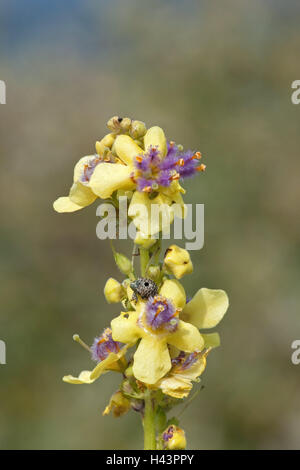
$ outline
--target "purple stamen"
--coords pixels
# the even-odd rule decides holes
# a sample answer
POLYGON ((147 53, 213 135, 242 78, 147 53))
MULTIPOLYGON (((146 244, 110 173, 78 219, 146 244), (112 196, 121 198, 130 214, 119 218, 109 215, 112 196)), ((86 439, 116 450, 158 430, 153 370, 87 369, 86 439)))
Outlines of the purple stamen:
POLYGON ((179 355, 171 360, 172 364, 172 366, 177 366, 175 365, 181 364, 184 359, 185 355, 184 351, 181 351, 179 355))
POLYGON ((185 370, 191 368, 197 361, 199 357, 199 353, 198 352, 194 352, 190 354, 185 358, 185 359, 180 368, 183 370, 185 370))
POLYGON ((106 328, 103 333, 100 337, 96 337, 91 347, 92 359, 98 362, 103 361, 111 352, 116 354, 121 350, 122 343, 114 341, 112 338, 112 332, 110 328, 106 328))
POLYGON ((170 426, 169 426, 167 430, 163 433, 162 437, 165 442, 167 442, 172 438, 175 431, 175 429, 173 425, 172 425, 170 426))
POLYGON ((82 173, 80 178, 80 182, 82 182, 84 184, 88 184, 92 175, 93 174, 96 167, 99 163, 103 161, 99 155, 96 154, 92 157, 91 157, 89 161, 84 165, 82 173))
POLYGON ((179 320, 178 317, 178 312, 170 300, 158 295, 157 296, 149 298, 146 305, 146 321, 148 326, 154 331, 162 329, 170 332, 174 332, 177 328, 179 320))
POLYGON ((163 159, 160 154, 157 147, 151 147, 142 155, 137 155, 135 162, 135 172, 133 172, 132 177, 137 184, 138 191, 150 192, 157 190, 158 186, 169 187, 173 180, 191 177, 199 171, 205 170, 205 165, 199 165, 198 159, 202 157, 199 152, 195 153, 189 150, 189 151, 182 153, 174 143, 168 143, 167 148, 167 155, 163 159))
POLYGON ((179 355, 176 357, 172 359, 172 365, 174 369, 175 367, 177 372, 187 370, 191 368, 197 361, 201 353, 202 352, 196 351, 192 352, 194 353, 187 354, 182 351, 181 351, 179 355))

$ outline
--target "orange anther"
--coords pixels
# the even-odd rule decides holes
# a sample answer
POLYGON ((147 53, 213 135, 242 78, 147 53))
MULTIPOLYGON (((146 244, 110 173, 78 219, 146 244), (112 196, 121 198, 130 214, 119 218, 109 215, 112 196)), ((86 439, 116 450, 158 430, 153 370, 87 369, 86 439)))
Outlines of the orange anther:
POLYGON ((206 167, 206 165, 202 164, 200 165, 196 168, 198 172, 199 171, 205 171, 206 167))
POLYGON ((101 338, 103 339, 99 340, 97 344, 99 345, 106 341, 106 339, 105 338, 101 338))
POLYGON ((161 305, 159 306, 158 307, 154 317, 155 319, 164 309, 165 308, 161 305))

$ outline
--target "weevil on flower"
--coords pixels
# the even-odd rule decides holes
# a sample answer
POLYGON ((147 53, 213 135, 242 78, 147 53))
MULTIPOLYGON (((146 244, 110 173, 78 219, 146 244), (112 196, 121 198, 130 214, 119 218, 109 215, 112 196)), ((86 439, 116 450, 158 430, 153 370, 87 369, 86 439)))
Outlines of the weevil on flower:
POLYGON ((135 280, 135 281, 130 284, 130 286, 133 291, 133 295, 131 300, 138 302, 139 297, 144 300, 154 296, 158 294, 158 287, 156 283, 151 279, 149 278, 144 278, 142 277, 135 280))

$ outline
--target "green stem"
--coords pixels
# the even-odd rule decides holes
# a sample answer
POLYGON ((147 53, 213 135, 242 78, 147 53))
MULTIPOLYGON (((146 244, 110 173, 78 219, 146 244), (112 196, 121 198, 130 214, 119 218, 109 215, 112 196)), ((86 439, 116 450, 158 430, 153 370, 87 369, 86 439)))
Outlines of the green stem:
POLYGON ((157 247, 156 250, 154 254, 154 262, 157 266, 159 263, 160 254, 161 248, 161 239, 159 239, 157 243, 157 247))
POLYGON ((141 248, 140 249, 140 257, 141 275, 143 277, 145 277, 148 264, 149 260, 149 252, 147 249, 141 248))
POLYGON ((148 388, 145 392, 145 402, 144 419, 143 423, 144 429, 144 450, 156 450, 156 445, 155 422, 155 410, 151 392, 148 388))

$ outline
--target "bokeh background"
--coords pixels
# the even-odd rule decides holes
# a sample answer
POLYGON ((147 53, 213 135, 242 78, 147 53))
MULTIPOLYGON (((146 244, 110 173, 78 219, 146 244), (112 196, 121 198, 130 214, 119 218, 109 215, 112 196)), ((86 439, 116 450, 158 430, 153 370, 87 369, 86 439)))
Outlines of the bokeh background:
MULTIPOLYGON (((1 284, 0 338, 7 343, 7 365, 0 366, 0 448, 5 449, 131 449, 143 447, 139 415, 132 413, 118 420, 100 415, 118 384, 118 375, 108 374, 92 386, 77 387, 62 383, 61 376, 90 367, 91 363, 85 351, 72 341, 72 333, 79 333, 88 343, 107 326, 119 307, 106 305, 102 290, 107 276, 120 277, 114 265, 108 243, 96 238, 96 205, 71 215, 55 214, 51 202, 69 190, 74 163, 82 156, 94 152, 94 142, 103 136, 107 119, 116 113, 163 126, 169 138, 204 153, 208 172, 185 185, 188 190, 186 202, 205 203, 205 247, 192 253, 196 273, 183 281, 189 296, 200 286, 227 289, 231 302, 230 310, 218 329, 222 339, 222 347, 212 353, 202 382, 205 388, 181 417, 191 449, 300 448, 300 367, 291 363, 291 341, 300 338, 299 305, 299 237, 300 107, 291 103, 291 82, 300 78, 299 49, 300 2, 287 0, 246 1, 140 0, 82 1, 2 0, 0 6, 1 78, 7 84, 7 104, 0 107, 1 194, 1 284)), ((119 248, 129 254, 129 243, 121 242, 119 248)))

